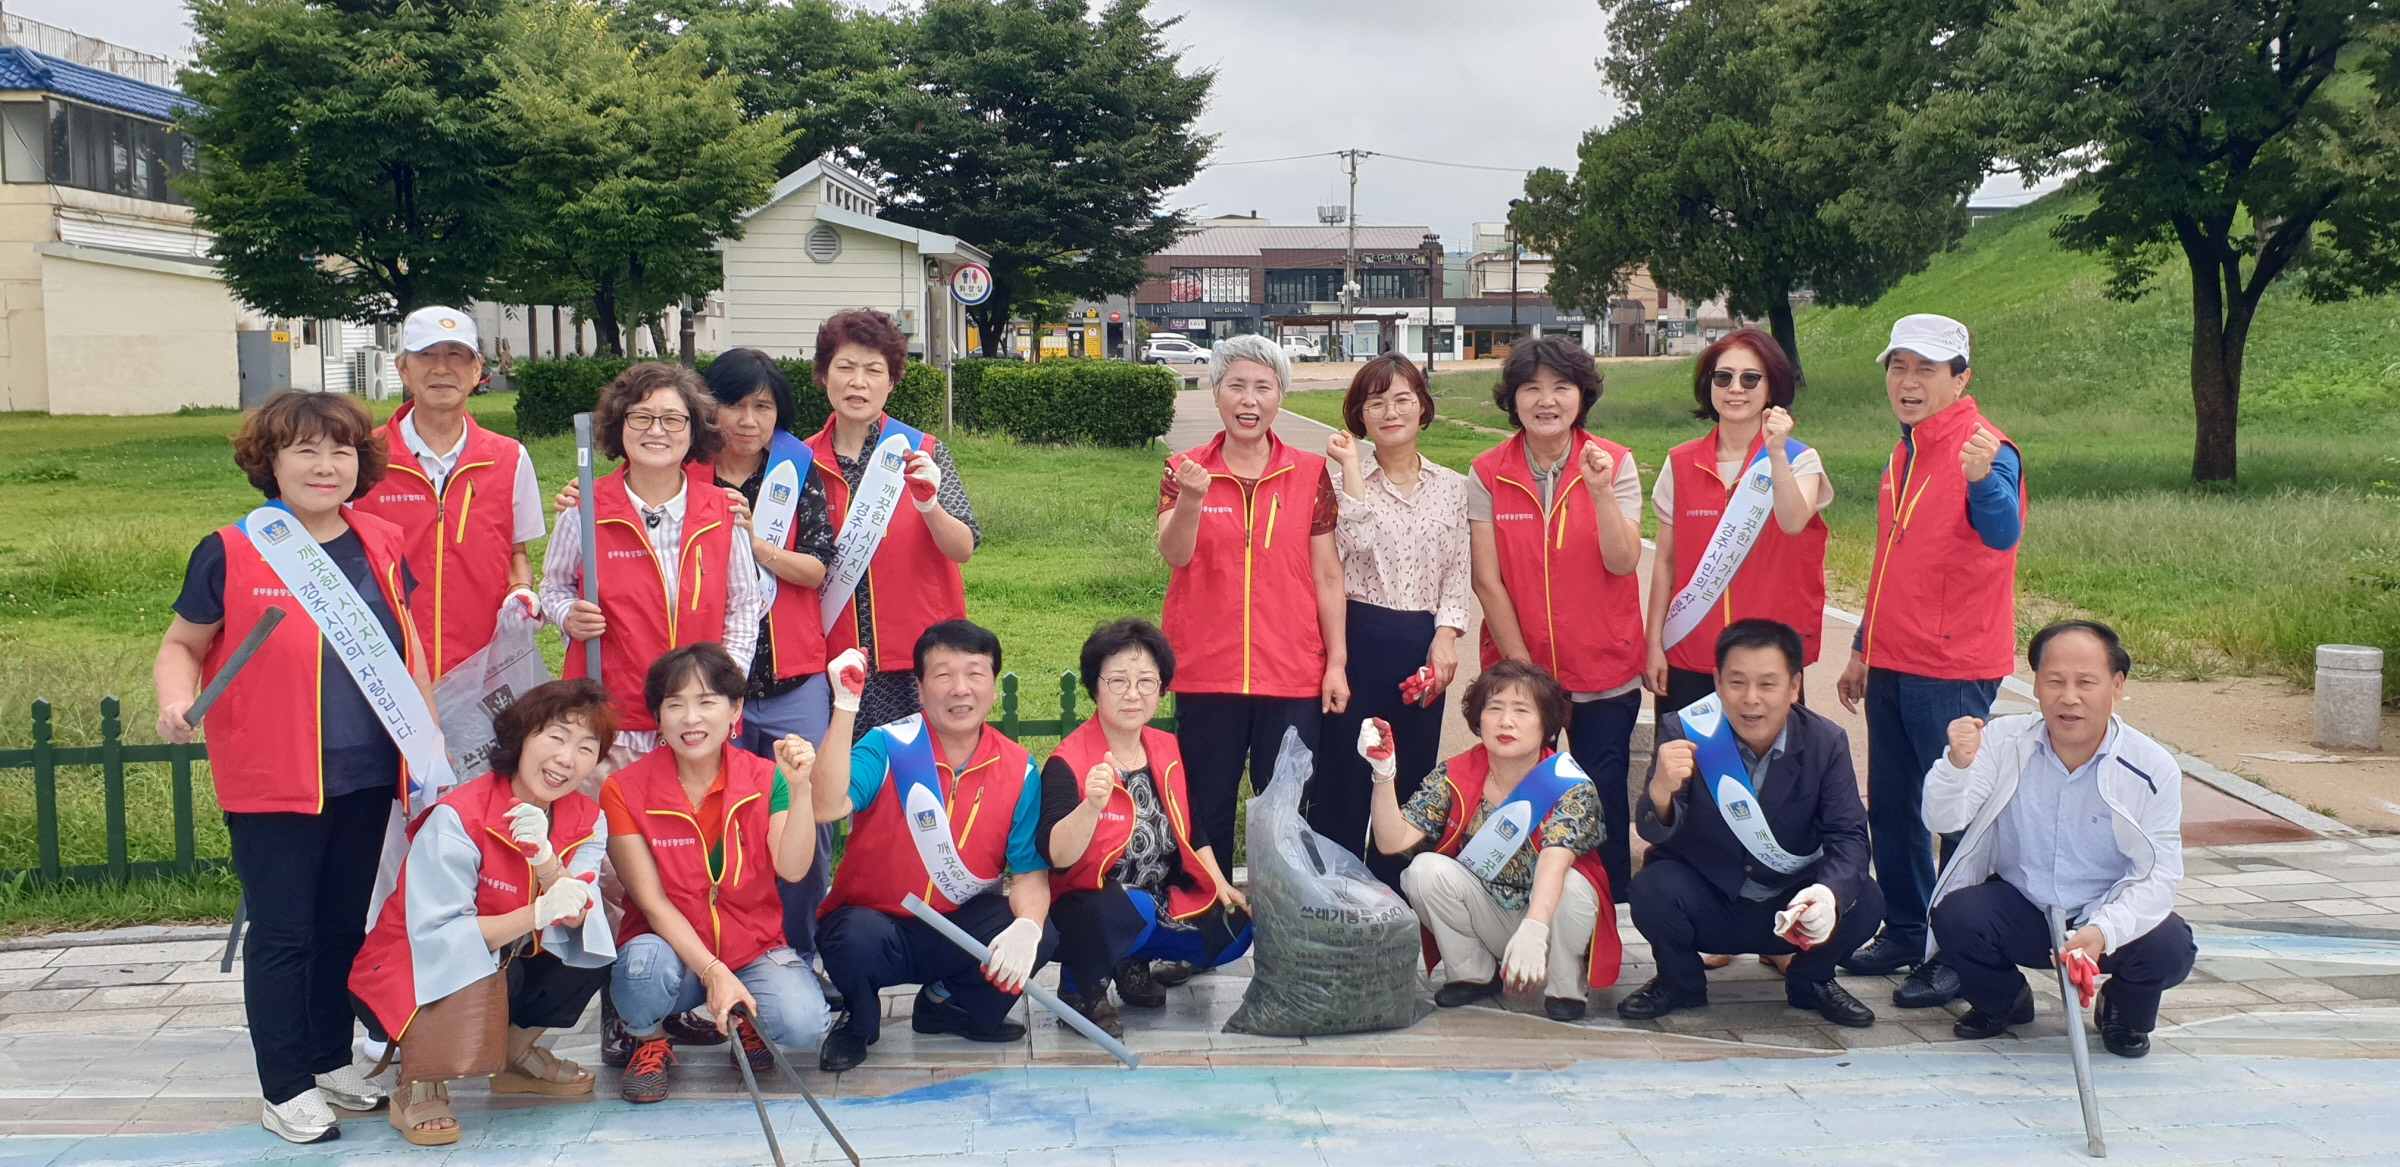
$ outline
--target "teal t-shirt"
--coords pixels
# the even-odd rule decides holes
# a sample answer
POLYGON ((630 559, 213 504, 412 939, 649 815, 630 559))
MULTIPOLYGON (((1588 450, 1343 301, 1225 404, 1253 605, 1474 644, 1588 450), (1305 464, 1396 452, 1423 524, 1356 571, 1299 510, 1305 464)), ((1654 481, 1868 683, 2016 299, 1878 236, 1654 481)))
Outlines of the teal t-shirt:
MULTIPOLYGON (((1051 867, 1037 842, 1041 784, 1029 755, 1019 800, 1010 825, 1007 859, 1011 873, 1046 871, 1051 867)), ((865 733, 853 746, 849 787, 850 801, 854 810, 868 807, 891 779, 889 757, 890 736, 882 726, 865 733)))

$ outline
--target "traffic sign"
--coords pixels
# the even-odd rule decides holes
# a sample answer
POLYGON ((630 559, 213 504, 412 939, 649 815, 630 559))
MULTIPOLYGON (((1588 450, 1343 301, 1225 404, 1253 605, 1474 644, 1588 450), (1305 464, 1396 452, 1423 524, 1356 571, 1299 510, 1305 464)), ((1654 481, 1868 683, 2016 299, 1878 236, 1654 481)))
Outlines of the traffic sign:
POLYGON ((950 281, 950 288, 955 299, 961 304, 970 306, 979 305, 989 298, 993 289, 993 279, 987 267, 977 263, 970 262, 961 265, 953 271, 950 281))

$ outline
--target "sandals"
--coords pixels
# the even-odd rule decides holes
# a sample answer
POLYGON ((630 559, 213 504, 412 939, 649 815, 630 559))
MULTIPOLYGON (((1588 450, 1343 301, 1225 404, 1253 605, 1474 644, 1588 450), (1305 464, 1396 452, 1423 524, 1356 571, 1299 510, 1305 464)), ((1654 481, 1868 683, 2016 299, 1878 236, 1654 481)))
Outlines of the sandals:
POLYGON ((411 1144, 421 1146, 440 1146, 458 1143, 462 1132, 456 1114, 451 1108, 446 1083, 414 1081, 402 1083, 390 1096, 390 1124, 411 1144), (446 1128, 425 1129, 424 1124, 446 1120, 451 1124, 446 1128))
POLYGON ((594 1091, 595 1076, 577 1064, 557 1057, 539 1044, 530 1047, 520 1059, 492 1076, 490 1088, 494 1094, 533 1094, 561 1097, 590 1095, 594 1091))

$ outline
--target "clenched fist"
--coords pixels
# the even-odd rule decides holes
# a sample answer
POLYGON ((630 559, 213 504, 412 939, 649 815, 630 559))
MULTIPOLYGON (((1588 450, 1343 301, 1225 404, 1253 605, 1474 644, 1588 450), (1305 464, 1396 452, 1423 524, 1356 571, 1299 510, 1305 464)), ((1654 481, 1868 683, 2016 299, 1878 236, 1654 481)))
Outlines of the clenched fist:
POLYGON ((1209 488, 1211 477, 1207 469, 1188 457, 1178 464, 1175 471, 1179 504, 1198 507, 1209 488))
POLYGON ((1960 454, 1962 470, 1967 482, 1980 482, 1991 474, 1993 462, 2001 446, 1999 439, 1987 428, 1978 427, 1977 431, 1963 446, 1960 454))
POLYGON ((1595 442, 1583 446, 1580 463, 1585 485, 1597 498, 1605 498, 1613 491, 1614 469, 1614 458, 1595 442))
POLYGON ((1793 428, 1793 418, 1787 410, 1779 406, 1772 406, 1765 411, 1761 421, 1763 442, 1771 450, 1781 448, 1793 428))
POLYGON ((1948 759, 1953 767, 1964 770, 1970 767, 1981 747, 1985 720, 1973 717, 1960 717, 1948 725, 1949 748, 1948 759))
POLYGON ((1359 440, 1346 431, 1335 431, 1327 440, 1325 455, 1337 464, 1347 476, 1355 480, 1362 464, 1359 440))
POLYGON ((1658 743, 1655 755, 1655 768, 1647 789, 1648 796, 1662 822, 1669 820, 1673 813, 1673 803, 1676 796, 1697 771, 1695 749, 1692 742, 1681 738, 1658 743))
POLYGON ((795 734, 787 734, 774 744, 775 760, 790 785, 806 785, 810 777, 816 757, 816 750, 806 740, 795 734))

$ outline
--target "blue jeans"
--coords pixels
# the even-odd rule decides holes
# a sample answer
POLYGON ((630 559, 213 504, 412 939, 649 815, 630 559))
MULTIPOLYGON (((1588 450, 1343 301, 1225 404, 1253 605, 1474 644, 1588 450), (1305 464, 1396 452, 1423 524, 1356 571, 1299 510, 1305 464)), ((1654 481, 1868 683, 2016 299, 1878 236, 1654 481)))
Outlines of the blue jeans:
MULTIPOLYGON (((817 674, 787 693, 746 702, 743 714, 744 733, 739 745, 772 760, 774 743, 787 734, 796 734, 814 746, 822 745, 831 713, 829 685, 824 674, 817 674)), ((784 907, 785 935, 792 948, 804 961, 816 955, 815 929, 817 910, 828 890, 834 829, 830 823, 818 825, 815 861, 799 883, 777 880, 778 891, 784 907)))
MULTIPOLYGON (((1960 717, 1989 718, 2000 680, 1966 681, 1938 679, 1870 667, 1864 703, 1868 731, 1869 821, 1876 878, 1886 903, 1884 938, 1908 948, 1920 946, 1926 936, 1929 901, 1937 876, 1933 840, 1922 819, 1924 778, 1938 757, 1948 749, 1948 724, 1960 717)), ((1944 839, 1945 858, 1954 839, 1944 839)))
MULTIPOLYGON (((667 1015, 689 1011, 705 1004, 707 993, 701 978, 657 934, 642 934, 622 944, 611 977, 611 997, 628 1032, 638 1036, 655 1033, 667 1015)), ((825 1036, 831 1018, 821 990, 805 963, 788 947, 776 947, 735 973, 755 1001, 765 1037, 787 1048, 812 1048, 825 1036)))

